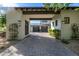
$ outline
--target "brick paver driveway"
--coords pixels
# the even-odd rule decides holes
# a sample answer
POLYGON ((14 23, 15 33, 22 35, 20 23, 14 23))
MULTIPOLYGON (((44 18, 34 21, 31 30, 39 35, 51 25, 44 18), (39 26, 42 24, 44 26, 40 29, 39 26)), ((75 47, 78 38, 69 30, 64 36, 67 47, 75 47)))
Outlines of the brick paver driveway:
POLYGON ((2 56, 17 56, 15 55, 22 56, 75 56, 76 54, 71 51, 63 46, 62 43, 61 43, 58 41, 54 39, 47 35, 49 34, 45 33, 31 33, 29 37, 26 38, 22 41, 13 46, 10 47, 0 54, 2 56))

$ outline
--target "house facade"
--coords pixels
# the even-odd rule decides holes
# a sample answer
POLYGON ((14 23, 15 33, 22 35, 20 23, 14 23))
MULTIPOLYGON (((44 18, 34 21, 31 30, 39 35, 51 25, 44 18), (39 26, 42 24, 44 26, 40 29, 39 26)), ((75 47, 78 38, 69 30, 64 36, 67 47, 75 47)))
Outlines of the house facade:
POLYGON ((46 33, 48 28, 49 28, 62 30, 61 31, 61 39, 71 39, 72 33, 72 29, 71 28, 72 24, 77 23, 75 24, 79 24, 79 11, 76 11, 72 9, 71 8, 66 10, 61 10, 60 12, 60 10, 56 12, 55 12, 51 9, 48 10, 44 8, 8 8, 6 16, 7 22, 6 26, 7 24, 6 37, 8 40, 10 37, 10 30, 9 29, 11 24, 15 23, 18 24, 18 39, 24 39, 22 38, 27 37, 25 36, 31 32, 41 32, 39 31, 44 32, 45 31, 46 33), (40 20, 42 21, 39 23, 42 23, 37 25, 31 24, 31 20, 32 22, 34 20, 40 20))

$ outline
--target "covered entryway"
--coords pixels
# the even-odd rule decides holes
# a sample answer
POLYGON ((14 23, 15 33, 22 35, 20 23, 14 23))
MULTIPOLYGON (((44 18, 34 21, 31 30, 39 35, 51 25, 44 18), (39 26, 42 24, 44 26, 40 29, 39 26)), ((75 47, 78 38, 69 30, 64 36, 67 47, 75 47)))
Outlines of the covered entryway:
MULTIPOLYGON (((16 23, 20 26, 18 26, 18 33, 19 31, 18 36, 19 39, 23 39, 25 36, 31 32, 47 32, 49 27, 50 27, 50 21, 53 19, 51 18, 55 16, 55 14, 60 14, 60 11, 58 11, 54 12, 51 8, 49 10, 45 8, 40 7, 42 8, 28 8, 30 7, 26 8, 22 7, 24 8, 13 8, 13 10, 9 13, 7 15, 7 20, 8 18, 7 25, 8 26, 12 23, 16 23), (35 27, 36 26, 34 25, 31 26, 30 21, 31 20, 41 20, 41 22, 42 23, 38 24, 39 25, 35 27), (33 28, 32 26, 33 26, 34 26, 33 28), (14 15, 15 15, 15 16, 14 17, 14 15), (11 21, 11 19, 12 19, 12 20, 11 21), (13 21, 13 19, 14 19, 14 20, 13 21)), ((6 36, 8 40, 9 38, 9 34, 10 36, 9 31, 7 28, 7 35, 6 36)))
MULTIPOLYGON (((21 39, 25 37, 25 36, 31 32, 48 32, 48 28, 52 27, 51 26, 51 23, 50 23, 52 19, 52 16, 53 18, 56 14, 60 14, 60 11, 54 12, 51 8, 48 10, 45 8, 26 8, 22 7, 24 8, 16 8, 16 10, 19 10, 21 15, 20 14, 21 19, 20 17, 21 20, 20 21, 22 22, 18 23, 22 26, 19 27, 19 38, 21 38, 21 39), (32 20, 37 21, 36 24, 32 24, 30 23, 32 20)), ((18 13, 18 15, 19 15, 19 14, 18 13)), ((16 16, 16 18, 17 18, 17 17, 16 16)))

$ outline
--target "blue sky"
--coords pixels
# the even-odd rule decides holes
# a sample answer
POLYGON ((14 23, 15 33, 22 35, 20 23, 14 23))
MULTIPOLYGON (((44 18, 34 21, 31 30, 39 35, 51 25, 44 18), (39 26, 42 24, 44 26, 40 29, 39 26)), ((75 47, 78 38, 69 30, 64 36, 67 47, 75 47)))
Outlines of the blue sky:
POLYGON ((20 7, 43 7, 43 3, 18 3, 16 4, 20 7))
POLYGON ((73 7, 79 7, 79 3, 72 3, 68 6, 73 7))
MULTIPOLYGON (((43 3, 3 3, 5 4, 0 4, 1 7, 43 7, 44 6, 43 3)), ((79 3, 72 3, 68 6, 73 7, 79 7, 79 3)))
POLYGON ((3 3, 5 4, 0 4, 1 7, 43 7, 43 3, 5 3, 7 4, 3 3))

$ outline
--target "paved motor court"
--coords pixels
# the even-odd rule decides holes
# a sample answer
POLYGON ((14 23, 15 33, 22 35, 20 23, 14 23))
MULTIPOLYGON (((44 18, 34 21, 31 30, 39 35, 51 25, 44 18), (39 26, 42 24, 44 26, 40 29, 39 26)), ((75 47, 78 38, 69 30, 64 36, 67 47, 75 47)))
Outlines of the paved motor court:
POLYGON ((63 45, 60 41, 56 40, 48 35, 48 33, 43 33, 39 32, 41 33, 30 33, 30 35, 20 42, 15 45, 10 47, 0 54, 2 56, 76 56, 76 54, 72 52, 72 51, 65 47, 63 45))

